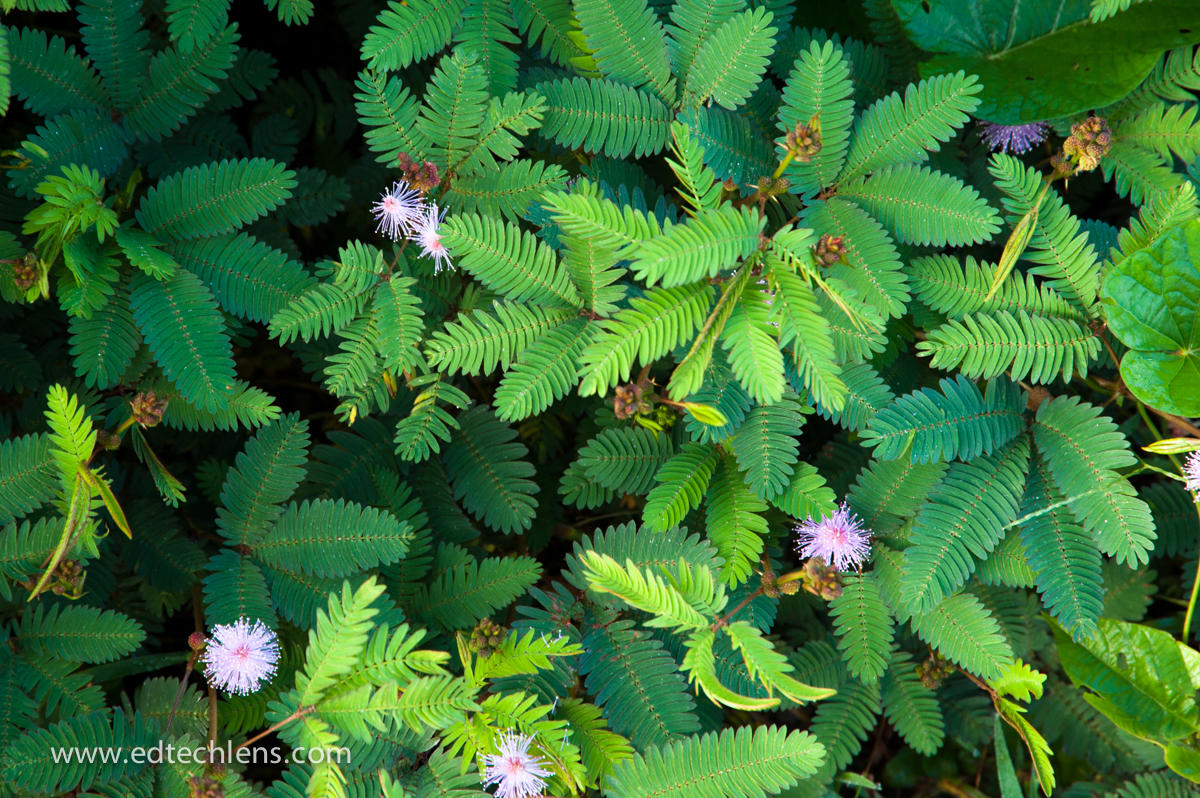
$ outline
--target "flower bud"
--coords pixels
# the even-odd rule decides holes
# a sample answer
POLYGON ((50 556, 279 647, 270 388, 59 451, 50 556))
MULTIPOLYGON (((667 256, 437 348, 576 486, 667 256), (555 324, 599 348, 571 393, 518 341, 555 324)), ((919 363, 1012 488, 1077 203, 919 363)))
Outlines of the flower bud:
POLYGON ((494 622, 489 618, 482 618, 471 633, 468 643, 469 647, 483 658, 489 657, 500 648, 508 630, 494 622))
POLYGON ((822 148, 821 128, 819 114, 814 114, 807 123, 798 122, 793 130, 788 132, 785 141, 785 146, 788 153, 793 159, 802 162, 808 162, 820 152, 822 148))
POLYGON ((169 401, 165 398, 159 398, 154 391, 146 391, 136 394, 130 402, 131 412, 134 421, 145 428, 154 427, 160 423, 169 401))
POLYGON ((1072 126, 1071 134, 1063 144, 1063 154, 1075 163, 1074 173, 1094 170, 1111 148, 1112 135, 1105 119, 1094 116, 1072 126))
POLYGON ((820 237, 817 245, 814 249, 814 255, 819 265, 830 266, 839 261, 846 251, 845 236, 833 236, 825 234, 820 237))
POLYGON ((403 174, 404 180, 413 188, 426 193, 439 185, 440 181, 436 165, 428 160, 418 164, 407 153, 401 153, 397 158, 397 163, 403 174))
POLYGON ((22 291, 27 291, 35 285, 40 278, 40 272, 38 260, 35 254, 31 252, 25 255, 20 261, 12 265, 13 281, 17 288, 22 291))

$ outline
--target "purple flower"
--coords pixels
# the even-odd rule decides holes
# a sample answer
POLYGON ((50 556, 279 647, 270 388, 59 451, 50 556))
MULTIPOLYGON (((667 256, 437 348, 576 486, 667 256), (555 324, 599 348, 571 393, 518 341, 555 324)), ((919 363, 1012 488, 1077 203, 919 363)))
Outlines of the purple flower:
POLYGON ((1194 501, 1200 502, 1200 451, 1193 451, 1189 455, 1185 462, 1183 470, 1185 478, 1185 487, 1194 494, 1194 501))
POLYGON ((533 798, 541 795, 546 786, 545 778, 552 774, 544 768, 545 761, 528 753, 528 748, 534 738, 513 732, 499 734, 498 753, 485 755, 484 786, 499 784, 495 794, 496 798, 533 798))
POLYGON ((988 148, 994 151, 1017 154, 1025 153, 1044 140, 1050 129, 1046 123, 1040 122, 1018 125, 1005 125, 985 122, 980 125, 980 136, 988 148))
POLYGON ((444 268, 452 267, 448 250, 442 242, 439 226, 445 211, 440 211, 435 202, 425 208, 411 235, 411 239, 421 246, 421 254, 434 259, 434 274, 438 273, 444 268))
POLYGON ((215 626, 200 659, 205 664, 205 675, 212 686, 233 694, 245 695, 257 691, 273 676, 280 653, 277 636, 258 619, 252 624, 243 617, 233 624, 215 626))
POLYGON ((404 181, 397 181, 371 208, 378 222, 376 232, 382 232, 394 241, 402 235, 409 235, 420 219, 425 207, 421 192, 411 187, 404 181))
POLYGON ((797 546, 800 556, 807 558, 816 557, 821 559, 829 566, 841 571, 859 568, 870 552, 870 531, 863 528, 863 521, 849 509, 844 501, 835 513, 815 521, 810 517, 796 527, 797 546))

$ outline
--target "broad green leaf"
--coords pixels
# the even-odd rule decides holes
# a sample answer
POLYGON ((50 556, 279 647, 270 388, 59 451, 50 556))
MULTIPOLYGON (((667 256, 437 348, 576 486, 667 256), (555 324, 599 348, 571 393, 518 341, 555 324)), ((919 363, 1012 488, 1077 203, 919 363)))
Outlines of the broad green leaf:
POLYGON ((1166 745, 1179 742, 1200 732, 1200 710, 1196 703, 1196 691, 1200 684, 1200 674, 1194 666, 1200 654, 1178 642, 1168 632, 1137 624, 1102 618, 1095 633, 1076 642, 1056 623, 1051 621, 1062 666, 1074 683, 1090 690, 1085 699, 1121 729, 1140 738, 1166 745))
POLYGON ((1194 220, 1165 235, 1151 247, 1137 252, 1114 268, 1103 282, 1102 295, 1110 329, 1130 349, 1121 359, 1121 377, 1138 399, 1160 410, 1185 416, 1200 416, 1200 317, 1196 310, 1200 303, 1200 220, 1194 220))
POLYGON ((1183 22, 1197 19, 1195 0, 1160 0, 1138 4, 1097 24, 1087 20, 1088 2, 1030 4, 1016 0, 894 0, 893 5, 911 39, 924 50, 939 54, 921 64, 921 75, 928 76, 961 70, 978 76, 984 87, 977 115, 1000 124, 1018 124, 1083 114, 1121 99, 1145 79, 1164 51, 1200 42, 1200 25, 1183 22))

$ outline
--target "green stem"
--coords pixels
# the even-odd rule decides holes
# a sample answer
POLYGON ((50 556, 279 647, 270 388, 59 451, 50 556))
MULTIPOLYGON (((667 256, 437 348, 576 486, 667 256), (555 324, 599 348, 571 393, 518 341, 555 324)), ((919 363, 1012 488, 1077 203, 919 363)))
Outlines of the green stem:
POLYGON ((772 175, 772 181, 778 179, 783 173, 787 167, 796 156, 791 152, 788 152, 772 175))
MULTIPOLYGON (((1181 640, 1185 645, 1188 644, 1191 624, 1197 602, 1198 594, 1200 594, 1200 564, 1198 564, 1187 606, 1183 627, 1181 640)), ((1200 513, 1200 503, 1197 506, 1197 512, 1200 513)))
MULTIPOLYGON (((1138 412, 1144 422, 1150 430, 1155 438, 1155 442, 1162 440, 1162 436, 1150 417, 1143 403, 1139 401, 1135 400, 1138 412)), ((1167 455, 1175 467, 1182 473, 1183 469, 1182 465, 1173 453, 1167 455)))
MULTIPOLYGON (((1187 645, 1190 638, 1190 630, 1200 590, 1200 563, 1198 563, 1186 609, 1181 638, 1181 642, 1187 645)), ((1156 441, 1163 439, 1149 415, 1143 403, 1135 399, 1138 412, 1144 422, 1151 431, 1156 441)), ((1183 466, 1174 454, 1168 454, 1169 459, 1178 471, 1184 475, 1183 466)), ((1200 514, 1200 503, 1195 507, 1200 514)))

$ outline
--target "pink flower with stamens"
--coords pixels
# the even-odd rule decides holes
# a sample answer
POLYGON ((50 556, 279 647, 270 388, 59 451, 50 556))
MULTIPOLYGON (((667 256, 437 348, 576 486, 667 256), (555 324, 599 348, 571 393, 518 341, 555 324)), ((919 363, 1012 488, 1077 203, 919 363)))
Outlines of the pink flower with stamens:
POLYGON ((243 617, 233 624, 215 626, 200 658, 205 666, 205 675, 212 686, 232 694, 245 695, 257 691, 274 675, 280 652, 278 640, 274 632, 259 620, 255 620, 253 624, 243 617))
POLYGON ((985 122, 980 125, 980 137, 990 150, 1005 153, 1021 154, 1029 151, 1037 144, 1044 140, 1050 131, 1049 125, 1039 122, 1017 125, 1004 125, 985 122))
POLYGON ((829 566, 841 571, 859 568, 870 552, 870 531, 864 528, 862 520, 843 502, 835 513, 815 521, 810 517, 796 527, 798 549, 800 556, 807 558, 816 557, 821 559, 829 566))
POLYGON ((421 247, 421 254, 434 260, 434 274, 438 273, 444 268, 452 268, 449 252, 442 242, 439 227, 445 212, 439 210, 435 202, 426 207, 410 238, 421 247))
POLYGON ((381 232, 395 241, 403 235, 410 235, 419 221, 425 208, 421 192, 411 187, 404 181, 398 181, 371 207, 378 223, 376 232, 381 232))
POLYGON ((528 749, 534 737, 513 732, 499 734, 498 753, 485 755, 484 786, 498 783, 498 788, 494 794, 496 798, 533 798, 541 796, 546 786, 545 778, 553 774, 544 768, 545 761, 530 754, 528 749))
POLYGON ((1194 451, 1190 453, 1185 462, 1183 471, 1185 479, 1185 487, 1193 493, 1194 501, 1200 502, 1200 451, 1194 451))

